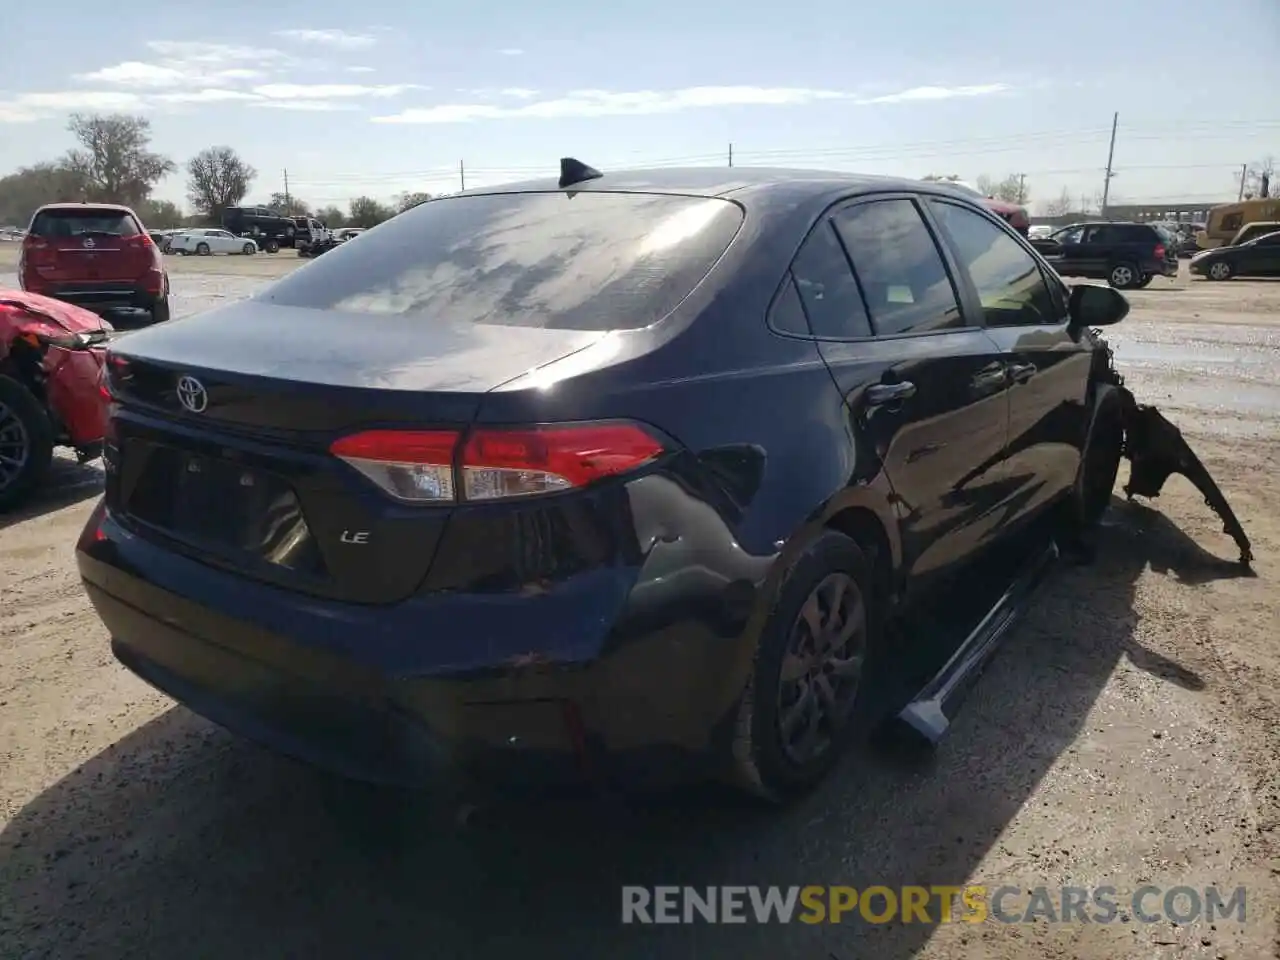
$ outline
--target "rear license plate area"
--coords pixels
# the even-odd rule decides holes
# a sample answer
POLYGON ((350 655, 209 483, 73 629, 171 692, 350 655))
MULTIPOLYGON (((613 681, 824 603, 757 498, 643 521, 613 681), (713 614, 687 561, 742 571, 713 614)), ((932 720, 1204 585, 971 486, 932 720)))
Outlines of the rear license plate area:
POLYGON ((234 460, 131 439, 125 449, 126 474, 122 487, 124 511, 132 518, 199 549, 235 561, 256 560, 310 574, 318 574, 323 565, 294 490, 288 482, 273 473, 249 467, 234 460))

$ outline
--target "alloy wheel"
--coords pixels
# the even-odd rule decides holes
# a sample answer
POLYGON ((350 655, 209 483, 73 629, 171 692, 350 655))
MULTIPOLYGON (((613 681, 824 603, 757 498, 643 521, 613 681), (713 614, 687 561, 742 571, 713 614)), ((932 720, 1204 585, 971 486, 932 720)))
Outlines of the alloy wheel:
POLYGON ((1230 275, 1230 267, 1225 262, 1219 262, 1211 265, 1209 269, 1210 277, 1216 280, 1224 280, 1230 275))
POLYGON ((1113 285, 1117 287, 1127 287, 1132 283, 1134 278, 1132 270, 1126 266, 1118 266, 1113 269, 1111 273, 1111 280, 1113 285))
POLYGON ((854 578, 844 572, 831 573, 817 585, 806 600, 791 629, 779 679, 777 713, 779 738, 784 753, 791 762, 801 766, 819 758, 829 749, 847 719, 857 695, 867 646, 867 612, 862 592, 854 578))
POLYGON ((4 403, 0 403, 0 490, 4 490, 17 480, 27 463, 30 449, 30 438, 25 425, 14 410, 4 403))

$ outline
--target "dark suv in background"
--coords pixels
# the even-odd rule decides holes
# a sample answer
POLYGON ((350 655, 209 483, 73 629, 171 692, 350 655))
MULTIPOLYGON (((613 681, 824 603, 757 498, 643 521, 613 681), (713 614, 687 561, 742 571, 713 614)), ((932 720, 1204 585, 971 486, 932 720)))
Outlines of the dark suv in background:
POLYGON ((293 219, 279 214, 267 207, 228 207, 223 211, 221 222, 223 228, 239 236, 253 238, 266 253, 275 253, 283 246, 294 246, 296 227, 293 219))
POLYGON ((1171 235, 1155 225, 1132 222, 1099 221, 1073 224, 1052 234, 1047 238, 1030 241, 1062 275, 1107 280, 1111 286, 1121 289, 1144 288, 1156 274, 1175 278, 1179 272, 1178 243, 1171 235))

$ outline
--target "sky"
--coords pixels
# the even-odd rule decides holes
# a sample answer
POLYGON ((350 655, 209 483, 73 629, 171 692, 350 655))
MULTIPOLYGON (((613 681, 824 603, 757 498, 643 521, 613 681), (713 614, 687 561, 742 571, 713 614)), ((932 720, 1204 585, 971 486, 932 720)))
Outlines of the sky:
POLYGON ((1112 202, 1235 200, 1243 164, 1280 154, 1280 1, 1216 0, 1210 18, 1161 4, 1087 0, 1051 5, 1015 0, 901 0, 875 5, 816 0, 785 3, 612 0, 597 7, 499 0, 479 5, 370 0, 164 2, 117 7, 94 0, 2 0, 8 52, 0 62, 0 173, 58 156, 74 144, 65 126, 70 112, 128 112, 151 119, 154 148, 180 165, 158 188, 156 197, 185 203, 183 163, 204 146, 230 145, 258 170, 248 203, 284 189, 316 206, 344 205, 359 194, 388 199, 402 191, 441 192, 556 174, 560 156, 574 156, 602 169, 729 164, 798 167, 910 176, 1025 174, 1032 207, 1063 192, 1093 198, 1103 186, 1113 114, 1118 112, 1112 202))

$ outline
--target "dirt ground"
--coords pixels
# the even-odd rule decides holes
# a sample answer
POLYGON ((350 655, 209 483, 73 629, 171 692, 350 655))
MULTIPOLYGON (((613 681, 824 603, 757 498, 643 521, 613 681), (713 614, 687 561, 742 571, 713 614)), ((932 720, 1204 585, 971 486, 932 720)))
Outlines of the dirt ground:
MULTIPOLYGON (((0 957, 452 957, 801 957, 828 960, 983 957, 991 960, 1218 958, 1258 960, 1280 956, 1280 621, 1275 593, 1280 547, 1280 378, 1280 283, 1211 284, 1184 278, 1132 294, 1133 314, 1113 331, 1119 361, 1137 395, 1171 410, 1242 518, 1257 557, 1253 576, 1235 566, 1235 547, 1192 487, 1178 477, 1154 503, 1112 505, 1094 564, 1060 568, 985 674, 947 741, 925 762, 908 763, 872 750, 852 757, 820 791, 791 809, 769 813, 698 795, 662 803, 568 802, 492 811, 462 829, 423 799, 341 783, 245 744, 157 694, 116 664, 75 574, 71 547, 101 488, 98 467, 60 462, 55 483, 34 507, 0 521, 0 957), (866 924, 625 927, 619 923, 621 884, 801 884, 1009 884, 1020 888, 1113 885, 1123 900, 1140 886, 1247 889, 1247 918, 1145 923, 1125 912, 1113 923, 866 924)), ((174 286, 189 311, 238 294, 298 259, 285 253, 273 258, 174 258, 174 286)))

